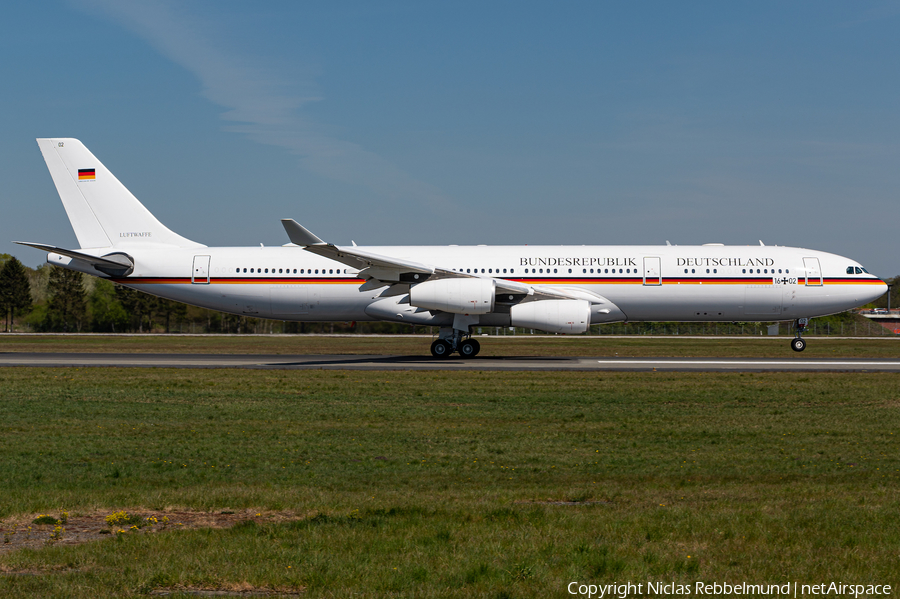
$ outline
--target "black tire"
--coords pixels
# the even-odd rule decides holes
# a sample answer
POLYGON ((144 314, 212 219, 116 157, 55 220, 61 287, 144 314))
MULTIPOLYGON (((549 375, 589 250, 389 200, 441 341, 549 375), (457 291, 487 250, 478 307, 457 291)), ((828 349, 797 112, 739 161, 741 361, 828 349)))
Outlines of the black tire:
POLYGON ((452 352, 450 344, 443 340, 439 339, 432 343, 431 348, 431 352, 433 357, 441 359, 445 359, 449 357, 452 352))
POLYGON ((806 345, 806 341, 801 338, 796 338, 791 341, 791 349, 796 352, 801 352, 805 349, 806 345))
POLYGON ((470 339, 471 343, 475 346, 475 352, 473 355, 473 357, 478 355, 480 351, 480 343, 475 339, 470 339))
POLYGON ((469 339, 461 343, 459 347, 459 352, 461 357, 466 358, 471 358, 478 354, 480 347, 476 340, 469 339))

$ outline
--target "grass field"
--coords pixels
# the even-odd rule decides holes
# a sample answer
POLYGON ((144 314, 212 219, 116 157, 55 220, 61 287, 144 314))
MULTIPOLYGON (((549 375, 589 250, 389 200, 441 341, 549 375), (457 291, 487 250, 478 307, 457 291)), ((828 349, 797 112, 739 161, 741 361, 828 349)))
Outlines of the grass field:
POLYGON ((718 581, 768 583, 789 581, 900 582, 900 376, 893 374, 764 374, 247 371, 136 369, 28 369, 0 369, 0 519, 6 529, 42 514, 80 516, 92 514, 195 511, 234 513, 234 527, 114 533, 104 540, 70 546, 62 542, 0 554, 0 597, 138 597, 159 589, 270 589, 316 597, 565 597, 568 582, 718 581))
MULTIPOLYGON (((808 337, 808 347, 801 355, 790 350, 788 337, 709 337, 705 338, 581 336, 572 337, 520 335, 481 337, 482 356, 563 356, 678 357, 785 357, 789 358, 828 357, 892 358, 900 356, 900 336, 891 337, 842 339, 823 337, 808 337)), ((369 336, 365 335, 341 337, 306 335, 264 336, 183 336, 179 335, 131 336, 93 335, 0 335, 0 352, 105 352, 287 354, 364 354, 429 355, 431 336, 369 336)))

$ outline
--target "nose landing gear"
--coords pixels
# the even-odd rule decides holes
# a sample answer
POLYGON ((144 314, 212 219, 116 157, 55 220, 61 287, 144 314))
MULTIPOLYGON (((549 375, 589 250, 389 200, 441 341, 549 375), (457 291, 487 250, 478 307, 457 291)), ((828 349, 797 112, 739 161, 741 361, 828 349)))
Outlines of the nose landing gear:
POLYGON ((791 349, 796 352, 802 352, 806 347, 806 341, 801 337, 808 324, 808 318, 800 318, 795 321, 796 337, 791 340, 791 349))

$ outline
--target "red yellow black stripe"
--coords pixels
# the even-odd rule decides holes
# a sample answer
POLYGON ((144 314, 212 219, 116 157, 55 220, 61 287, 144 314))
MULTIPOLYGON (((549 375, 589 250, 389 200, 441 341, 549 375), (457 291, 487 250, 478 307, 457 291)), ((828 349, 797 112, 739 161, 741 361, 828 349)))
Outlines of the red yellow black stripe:
MULTIPOLYGON (((230 285, 251 284, 274 284, 285 285, 296 284, 319 285, 333 284, 360 285, 365 281, 357 278, 290 277, 210 277, 210 284, 226 284, 230 285)), ((512 278, 506 279, 526 284, 541 285, 644 285, 643 277, 599 278, 562 278, 512 278)), ((772 285, 773 278, 696 277, 662 278, 662 285, 687 284, 744 285, 772 285)), ((192 284, 191 277, 128 277, 111 279, 114 283, 127 284, 192 284)), ((825 278, 824 285, 880 285, 884 284, 880 279, 825 278)), ((799 277, 795 285, 805 286, 805 280, 799 277)))
POLYGON ((879 279, 866 279, 844 278, 825 278, 825 284, 838 284, 845 285, 849 284, 860 285, 881 285, 885 283, 879 279))

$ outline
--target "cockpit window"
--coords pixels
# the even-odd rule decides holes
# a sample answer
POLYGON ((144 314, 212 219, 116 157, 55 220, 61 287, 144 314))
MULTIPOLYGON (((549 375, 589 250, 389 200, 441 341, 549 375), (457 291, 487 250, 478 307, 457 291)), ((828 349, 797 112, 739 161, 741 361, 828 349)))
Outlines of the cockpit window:
POLYGON ((848 268, 847 266, 846 273, 849 274, 854 274, 854 268, 853 266, 849 266, 848 268))
POLYGON ((859 267, 857 267, 855 268, 856 274, 861 274, 863 273, 863 269, 859 267))

